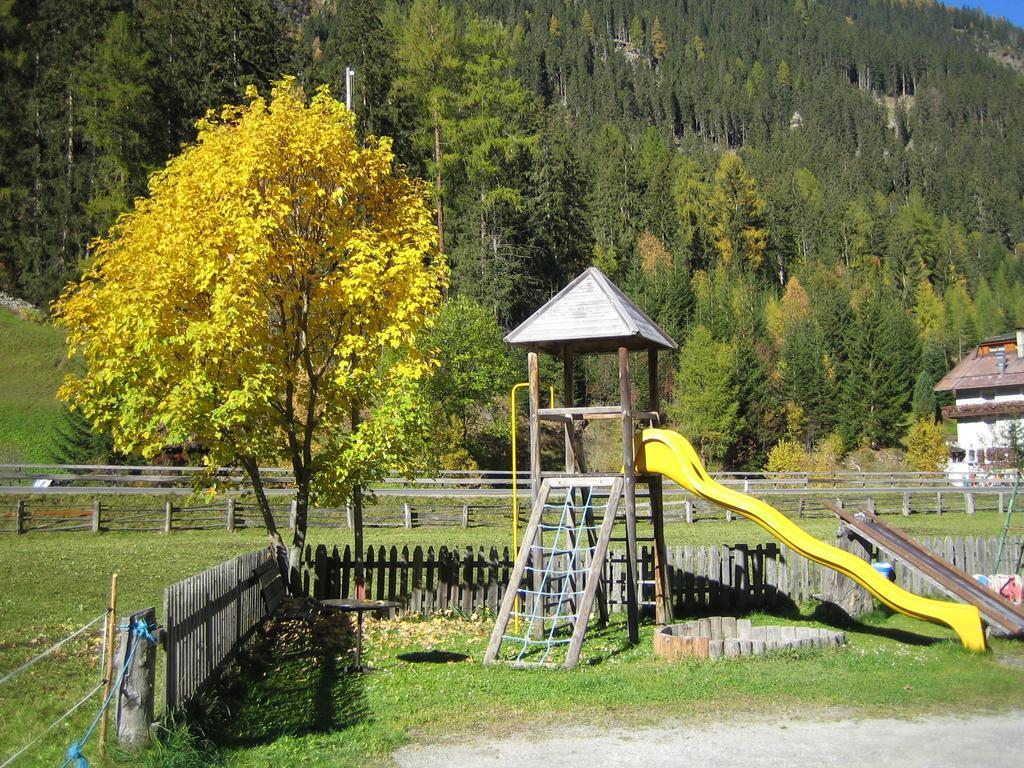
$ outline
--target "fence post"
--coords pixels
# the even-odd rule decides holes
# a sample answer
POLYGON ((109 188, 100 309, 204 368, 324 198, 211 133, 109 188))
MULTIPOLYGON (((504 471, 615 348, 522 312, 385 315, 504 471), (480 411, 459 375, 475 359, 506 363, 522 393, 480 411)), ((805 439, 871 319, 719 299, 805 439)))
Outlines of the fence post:
POLYGON ((909 517, 911 513, 911 509, 910 496, 909 492, 904 491, 902 495, 902 512, 903 516, 909 517))
POLYGON ((694 523, 693 502, 687 499, 684 503, 685 522, 690 523, 694 523))
POLYGON ((998 492, 998 513, 1001 517, 1004 513, 1004 496, 1002 492, 998 492))
POLYGON ((406 529, 410 529, 413 527, 412 522, 412 516, 411 505, 407 502, 403 503, 404 521, 404 526, 406 529))
POLYGON ((840 511, 844 509, 844 504, 842 498, 837 497, 836 500, 836 505, 840 511))
POLYGON ((798 507, 797 505, 798 518, 803 518, 804 514, 804 510, 805 500, 803 496, 798 497, 798 507))
POLYGON ((469 528, 469 508, 468 504, 464 504, 462 508, 462 528, 469 528))
POLYGON ((937 490, 937 514, 942 515, 942 492, 937 490))
POLYGON ((293 499, 290 504, 288 525, 290 530, 295 530, 297 523, 297 499, 293 499))
POLYGON ((171 501, 166 501, 164 507, 164 516, 163 533, 170 533, 172 528, 173 505, 171 501))
POLYGON ((91 524, 91 533, 99 533, 100 531, 101 503, 99 499, 93 500, 91 524))
POLYGON ((346 519, 347 525, 349 529, 353 529, 354 525, 353 518, 353 511, 351 503, 346 503, 345 507, 346 515, 346 519))
POLYGON ((232 497, 227 498, 226 521, 226 527, 228 532, 235 532, 235 506, 236 500, 232 497))
POLYGON ((973 515, 975 512, 975 501, 973 493, 971 491, 967 491, 964 495, 965 495, 965 508, 966 514, 973 515))
POLYGON ((868 512, 873 516, 876 512, 876 508, 875 501, 873 497, 869 497, 867 500, 867 506, 868 512))
POLYGON ((154 719, 154 702, 156 655, 156 645, 145 638, 132 632, 131 628, 135 621, 145 621, 149 627, 156 627, 156 608, 148 608, 122 619, 122 625, 129 628, 122 632, 118 654, 119 668, 123 667, 129 647, 135 649, 124 675, 117 700, 116 713, 116 731, 118 744, 137 749, 145 743, 154 719))
POLYGON ((25 503, 24 499, 19 499, 17 503, 16 514, 16 531, 18 534, 22 534, 26 532, 26 526, 25 503))

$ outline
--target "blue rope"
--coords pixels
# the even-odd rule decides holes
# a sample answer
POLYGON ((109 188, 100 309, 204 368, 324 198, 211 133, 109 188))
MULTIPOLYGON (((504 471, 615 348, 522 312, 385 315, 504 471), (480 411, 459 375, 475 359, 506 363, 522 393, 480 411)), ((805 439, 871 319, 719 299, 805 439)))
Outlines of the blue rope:
POLYGON ((582 525, 576 533, 572 548, 558 547, 563 533, 568 535, 568 520, 570 511, 577 509, 574 499, 574 490, 571 486, 562 505, 545 504, 546 509, 562 509, 558 524, 543 526, 547 530, 555 530, 555 537, 551 547, 531 546, 532 549, 570 556, 568 566, 564 569, 554 569, 554 557, 547 558, 543 569, 532 568, 528 569, 541 574, 539 590, 518 589, 521 595, 534 595, 530 612, 521 616, 528 618, 526 633, 521 637, 504 636, 504 639, 515 640, 523 644, 516 656, 516 661, 520 661, 532 646, 544 645, 540 664, 544 663, 550 656, 554 646, 568 643, 568 639, 556 639, 555 634, 565 623, 559 620, 572 617, 561 613, 564 604, 568 597, 583 594, 570 587, 571 580, 563 577, 576 573, 579 556, 584 549, 593 553, 593 547, 582 547, 583 537, 579 533, 595 527, 587 524, 587 514, 595 509, 591 489, 583 503, 582 525), (538 618, 541 622, 541 630, 545 636, 540 640, 532 640, 529 635, 538 618), (557 598, 554 614, 549 616, 543 612, 551 604, 543 600, 544 596, 557 598), (554 579, 561 579, 562 583, 557 592, 550 590, 554 579), (551 628, 545 632, 544 626, 550 620, 551 628))
MULTIPOLYGON (((136 619, 130 626, 131 633, 128 639, 127 653, 116 684, 112 686, 98 713, 83 736, 68 747, 65 759, 59 768, 66 768, 73 763, 75 768, 89 768, 89 762, 82 752, 85 745, 94 732, 114 696, 120 689, 135 652, 140 643, 132 643, 132 635, 148 641, 153 644, 157 642, 147 622, 141 619, 136 619)), ((128 625, 121 625, 120 630, 125 631, 130 630, 128 625)))

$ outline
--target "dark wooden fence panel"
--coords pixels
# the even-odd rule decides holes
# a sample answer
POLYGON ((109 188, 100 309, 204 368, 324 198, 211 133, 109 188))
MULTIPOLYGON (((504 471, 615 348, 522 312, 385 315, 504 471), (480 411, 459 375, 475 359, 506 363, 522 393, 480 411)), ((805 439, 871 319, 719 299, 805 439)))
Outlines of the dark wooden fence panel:
POLYGON ((239 556, 168 587, 164 596, 164 624, 166 631, 166 661, 165 712, 173 711, 185 705, 221 670, 264 619, 266 612, 260 589, 260 572, 262 568, 276 568, 266 549, 239 556))
MULTIPOLYGON (((675 609, 678 615, 708 611, 740 611, 771 608, 804 602, 822 594, 828 568, 809 561, 781 544, 770 543, 753 546, 745 545, 699 547, 669 546, 667 559, 675 609)), ((430 615, 438 611, 455 610, 467 613, 498 607, 506 588, 514 559, 508 548, 404 548, 368 547, 363 563, 367 597, 402 603, 399 613, 430 615)), ((356 562, 350 547, 328 551, 324 545, 306 549, 303 566, 304 582, 310 594, 319 599, 355 596, 356 562)), ((949 561, 972 574, 993 572, 997 543, 996 537, 936 538, 921 542, 949 561)), ((610 551, 604 569, 610 611, 625 610, 625 551, 610 551)), ((916 573, 897 565, 896 574, 898 584, 917 594, 939 597, 943 594, 916 573)), ((653 550, 643 546, 639 563, 642 574, 653 574, 653 550)), ((1020 553, 1024 538, 1008 542, 1010 553, 1020 553)))

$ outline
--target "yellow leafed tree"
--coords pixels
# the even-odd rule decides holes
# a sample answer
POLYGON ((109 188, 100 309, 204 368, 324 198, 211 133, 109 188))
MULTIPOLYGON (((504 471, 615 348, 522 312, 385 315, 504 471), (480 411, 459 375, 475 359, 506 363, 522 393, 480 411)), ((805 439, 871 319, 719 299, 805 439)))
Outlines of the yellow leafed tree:
POLYGON ((323 88, 307 103, 301 89, 288 78, 275 85, 269 102, 250 89, 247 104, 209 115, 198 124, 198 140, 151 177, 149 193, 100 240, 80 282, 69 286, 54 307, 59 322, 69 330, 69 353, 83 355, 87 373, 66 379, 60 395, 97 425, 110 430, 119 449, 153 456, 169 443, 193 439, 209 450, 208 465, 240 465, 250 477, 272 542, 283 563, 285 546, 275 526, 260 477, 260 467, 285 464, 295 473, 297 517, 290 561, 304 544, 309 504, 342 504, 356 486, 408 467, 425 424, 417 407, 417 384, 433 363, 415 350, 416 333, 434 316, 448 273, 439 255, 426 186, 396 171, 389 138, 356 141, 353 116, 323 88))

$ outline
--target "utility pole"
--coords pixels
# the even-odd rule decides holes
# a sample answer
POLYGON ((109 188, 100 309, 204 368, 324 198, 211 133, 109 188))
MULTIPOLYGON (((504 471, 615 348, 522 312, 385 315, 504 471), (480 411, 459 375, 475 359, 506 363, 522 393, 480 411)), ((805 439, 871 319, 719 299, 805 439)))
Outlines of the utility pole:
POLYGON ((350 112, 352 109, 352 100, 353 82, 356 71, 347 66, 346 65, 345 72, 345 99, 346 107, 350 112))

